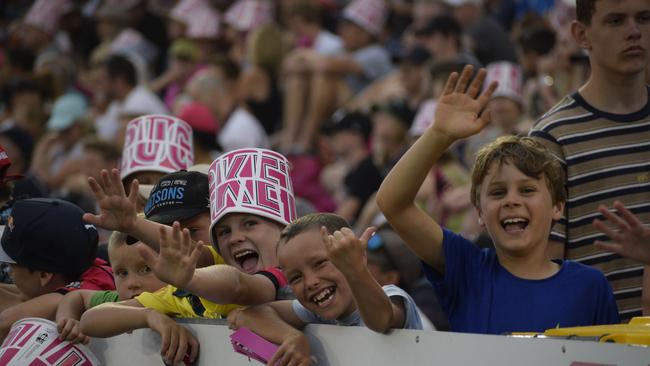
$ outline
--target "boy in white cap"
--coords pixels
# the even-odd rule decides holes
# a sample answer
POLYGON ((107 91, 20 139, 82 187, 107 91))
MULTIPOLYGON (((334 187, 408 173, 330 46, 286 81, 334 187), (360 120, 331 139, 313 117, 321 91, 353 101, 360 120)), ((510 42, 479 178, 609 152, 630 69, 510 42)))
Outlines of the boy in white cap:
POLYGON ((130 121, 126 128, 121 164, 121 178, 125 189, 128 195, 131 186, 131 182, 137 179, 140 184, 151 185, 155 183, 165 174, 188 168, 192 165, 194 160, 192 127, 186 122, 174 117, 165 115, 144 115, 130 121))
POLYGON ((388 52, 377 41, 382 34, 387 10, 384 0, 354 0, 343 10, 343 18, 339 26, 338 32, 343 41, 346 53, 341 55, 329 56, 303 51, 302 61, 304 69, 288 75, 285 101, 283 129, 283 148, 290 147, 292 141, 297 141, 293 147, 303 151, 312 147, 321 123, 340 105, 348 98, 362 90, 375 80, 389 73, 392 68, 388 52))

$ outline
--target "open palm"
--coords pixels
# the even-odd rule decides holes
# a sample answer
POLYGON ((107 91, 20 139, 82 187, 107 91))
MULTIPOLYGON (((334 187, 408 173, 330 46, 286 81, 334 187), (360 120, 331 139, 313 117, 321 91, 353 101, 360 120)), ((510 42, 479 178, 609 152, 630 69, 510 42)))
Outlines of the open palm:
POLYGON ((133 181, 131 187, 129 196, 127 196, 121 181, 118 169, 113 169, 112 171, 102 170, 100 174, 100 182, 91 177, 88 178, 88 183, 95 196, 100 209, 99 215, 95 215, 87 213, 83 216, 85 221, 94 225, 110 230, 115 230, 126 233, 130 233, 137 219, 137 200, 138 184, 137 179, 133 181))
POLYGON ((473 70, 472 65, 467 65, 460 75, 452 73, 449 77, 437 104, 435 115, 434 129, 454 140, 465 138, 475 134, 482 130, 489 122, 489 113, 485 108, 492 94, 498 85, 494 82, 479 95, 486 75, 485 69, 480 69, 475 78, 470 82, 473 70))

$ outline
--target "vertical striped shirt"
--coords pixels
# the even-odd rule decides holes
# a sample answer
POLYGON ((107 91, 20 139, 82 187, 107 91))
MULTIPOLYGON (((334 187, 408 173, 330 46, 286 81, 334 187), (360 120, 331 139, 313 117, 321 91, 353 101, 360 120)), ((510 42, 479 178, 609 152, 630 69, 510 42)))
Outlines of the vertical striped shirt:
POLYGON ((537 121, 529 134, 548 147, 564 166, 567 176, 566 186, 568 194, 564 218, 553 226, 550 239, 565 243, 566 258, 598 268, 603 271, 613 288, 622 321, 641 314, 641 299, 643 266, 639 263, 596 248, 592 243, 596 240, 608 240, 608 238, 593 227, 592 223, 595 218, 604 219, 597 209, 599 205, 604 204, 610 207, 615 200, 619 200, 640 218, 645 225, 650 224, 650 97, 647 105, 638 112, 627 114, 613 114, 598 110, 589 104, 577 92, 566 97, 537 121))

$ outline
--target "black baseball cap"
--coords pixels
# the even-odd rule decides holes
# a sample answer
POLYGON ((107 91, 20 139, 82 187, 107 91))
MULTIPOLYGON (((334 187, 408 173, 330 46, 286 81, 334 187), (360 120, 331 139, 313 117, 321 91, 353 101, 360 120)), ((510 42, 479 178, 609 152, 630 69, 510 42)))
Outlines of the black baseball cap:
POLYGON ((322 128, 326 134, 331 135, 344 131, 355 132, 363 136, 366 141, 369 138, 372 130, 372 122, 367 114, 355 111, 353 112, 340 112, 335 113, 331 121, 322 128))
POLYGON ((164 224, 170 224, 176 221, 182 221, 193 217, 205 212, 209 212, 209 187, 208 176, 202 172, 181 170, 181 171, 170 173, 164 176, 155 184, 147 201, 144 211, 146 218, 153 221, 164 224))
POLYGON ((84 212, 74 204, 58 199, 35 198, 16 201, 4 229, 1 240, 0 253, 0 262, 16 264, 32 269, 61 274, 72 277, 78 277, 90 267, 96 255, 98 236, 96 228, 92 225, 85 223, 82 218, 84 212))

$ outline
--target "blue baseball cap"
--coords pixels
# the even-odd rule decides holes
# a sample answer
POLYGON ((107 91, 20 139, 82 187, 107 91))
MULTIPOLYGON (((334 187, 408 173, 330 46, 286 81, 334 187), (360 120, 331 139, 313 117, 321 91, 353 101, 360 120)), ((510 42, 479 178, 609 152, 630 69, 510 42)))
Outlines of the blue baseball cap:
POLYGON ((52 131, 62 131, 72 126, 75 122, 86 114, 88 107, 88 105, 84 97, 76 93, 69 93, 58 97, 53 106, 51 116, 47 123, 47 130, 52 131))
POLYGON ((15 264, 26 267, 30 269, 62 274, 73 277, 77 277, 87 270, 93 262, 96 255, 98 236, 96 228, 92 225, 86 224, 82 218, 84 212, 80 208, 69 202, 57 199, 49 199, 36 198, 16 201, 13 206, 4 228, 0 242, 0 262, 15 264))

